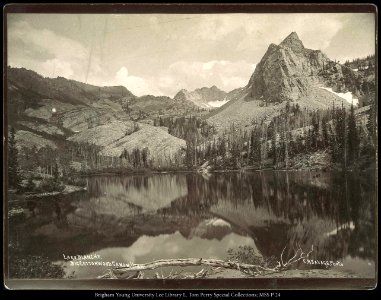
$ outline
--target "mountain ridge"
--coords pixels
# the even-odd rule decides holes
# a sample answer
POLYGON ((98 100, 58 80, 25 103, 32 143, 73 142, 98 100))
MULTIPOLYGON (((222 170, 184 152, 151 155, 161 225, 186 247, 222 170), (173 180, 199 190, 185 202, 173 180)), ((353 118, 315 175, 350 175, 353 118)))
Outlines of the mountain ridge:
POLYGON ((214 85, 210 87, 204 87, 198 88, 192 91, 188 91, 187 89, 182 89, 174 96, 174 100, 178 101, 180 100, 185 101, 189 101, 193 103, 197 106, 206 109, 210 109, 221 106, 228 101, 225 99, 228 93, 219 89, 219 88, 214 85))
POLYGON ((326 109, 342 105, 349 107, 349 103, 337 94, 350 91, 354 97, 360 98, 364 95, 355 88, 362 79, 361 74, 357 74, 350 68, 331 60, 322 51, 305 48, 296 32, 292 32, 278 45, 271 43, 251 76, 247 85, 238 91, 231 101, 208 114, 207 119, 221 132, 230 126, 232 122, 245 127, 250 127, 254 121, 269 120, 285 108, 287 102, 296 103, 303 109, 326 109))

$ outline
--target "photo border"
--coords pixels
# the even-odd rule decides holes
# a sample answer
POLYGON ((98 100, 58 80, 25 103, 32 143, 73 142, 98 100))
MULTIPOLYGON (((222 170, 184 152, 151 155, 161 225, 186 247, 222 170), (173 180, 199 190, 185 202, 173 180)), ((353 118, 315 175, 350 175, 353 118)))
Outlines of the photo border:
MULTIPOLYGON (((331 290, 352 289, 371 290, 376 288, 378 281, 378 257, 376 257, 376 275, 374 279, 356 278, 259 278, 245 279, 237 278, 225 279, 153 279, 123 280, 115 279, 111 280, 43 279, 9 279, 8 274, 8 209, 7 182, 3 179, 3 237, 3 265, 4 287, 10 289, 69 289, 82 290, 86 289, 119 290, 143 290, 147 289, 164 290, 172 289, 201 290, 234 290, 238 289, 251 290, 287 290, 291 289, 316 290, 326 289, 331 290)), ((375 51, 376 63, 376 83, 378 79, 378 7, 372 3, 364 4, 350 4, 346 3, 330 4, 200 4, 94 4, 87 4, 8 4, 3 7, 3 100, 3 140, 7 141, 7 91, 6 87, 7 77, 7 14, 14 13, 73 14, 148 14, 155 13, 178 14, 212 14, 235 13, 366 13, 373 13, 375 17, 375 35, 376 47, 375 51)), ((3 175, 6 179, 7 171, 7 144, 3 143, 3 175)), ((378 213, 376 220, 377 246, 378 254, 378 213)), ((376 99, 378 96, 378 84, 376 84, 376 99)), ((378 184, 376 183, 376 197, 378 194, 378 184)), ((377 183, 378 176, 376 173, 375 178, 377 183)), ((378 201, 376 205, 378 210, 378 201)))

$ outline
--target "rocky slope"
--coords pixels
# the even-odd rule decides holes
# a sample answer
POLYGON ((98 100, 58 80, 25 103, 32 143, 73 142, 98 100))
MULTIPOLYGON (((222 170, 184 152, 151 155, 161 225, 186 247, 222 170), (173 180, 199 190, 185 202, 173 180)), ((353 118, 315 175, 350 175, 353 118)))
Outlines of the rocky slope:
POLYGON ((56 78, 45 78, 35 72, 22 68, 14 68, 8 67, 7 73, 8 85, 8 111, 11 121, 22 120, 26 117, 39 119, 61 126, 74 132, 101 125, 116 120, 131 120, 135 121, 146 120, 151 120, 159 115, 180 115, 188 113, 194 115, 198 113, 199 108, 191 102, 175 100, 169 97, 148 95, 140 97, 134 95, 123 86, 99 87, 60 77, 56 78))
POLYGON ((271 103, 289 100, 294 101, 299 99, 301 95, 306 95, 315 78, 314 74, 317 74, 329 61, 327 57, 319 51, 313 51, 305 48, 295 32, 293 32, 284 40, 279 45, 271 44, 255 70, 250 80, 249 84, 250 96, 256 99, 261 99, 271 103))
POLYGON ((160 96, 147 95, 139 97, 129 98, 128 101, 123 104, 123 108, 127 113, 131 120, 140 121, 151 124, 154 122, 152 120, 161 116, 165 117, 172 116, 195 115, 199 115, 203 113, 198 106, 191 102, 184 99, 173 99, 169 97, 165 96, 160 96))
POLYGON ((36 147, 36 149, 39 149, 43 147, 47 147, 47 146, 53 149, 56 149, 57 147, 56 143, 53 141, 45 138, 40 135, 33 133, 29 131, 22 130, 18 130, 15 136, 16 142, 17 144, 17 148, 20 149, 24 147, 29 148, 36 147))
POLYGON ((227 97, 229 94, 219 89, 215 85, 209 88, 205 87, 197 89, 193 91, 188 91, 185 89, 180 90, 175 96, 173 100, 180 101, 189 101, 193 103, 199 107, 207 109, 210 109, 221 106, 229 101, 227 97))
POLYGON ((54 149, 58 148, 66 141, 95 144, 103 147, 102 155, 119 157, 124 149, 131 151, 136 147, 143 148, 147 147, 151 155, 155 158, 157 162, 165 160, 167 156, 172 156, 181 151, 185 145, 185 141, 172 136, 168 132, 167 128, 160 128, 135 121, 147 121, 159 114, 181 114, 196 112, 199 108, 189 101, 180 102, 168 97, 158 97, 152 96, 136 97, 124 87, 98 87, 63 78, 45 78, 32 71, 21 68, 12 68, 8 67, 8 113, 10 125, 17 127, 16 138, 19 148, 24 147, 31 148, 35 146, 39 148, 48 146, 54 149))
POLYGON ((49 123, 61 129, 66 129, 73 132, 98 125, 107 123, 111 120, 122 119, 126 117, 120 104, 113 102, 116 99, 134 96, 126 88, 121 86, 111 87, 98 87, 67 79, 61 77, 55 78, 45 78, 34 72, 23 68, 9 68, 7 73, 8 85, 8 111, 10 124, 31 119, 38 123, 49 123))
POLYGON ((113 121, 111 123, 84 130, 68 138, 71 141, 80 142, 84 142, 97 145, 103 147, 102 154, 106 156, 115 157, 119 157, 124 149, 130 152, 137 147, 141 149, 148 148, 149 152, 149 157, 155 158, 156 163, 163 165, 165 164, 165 159, 171 155, 172 159, 175 154, 180 152, 186 145, 184 140, 177 138, 169 134, 167 128, 155 127, 148 124, 139 124, 129 121, 113 121))
MULTIPOLYGON (((250 90, 244 89, 237 94, 237 97, 226 104, 219 109, 210 113, 208 116, 207 121, 214 125, 218 132, 222 133, 226 129, 230 128, 232 123, 242 128, 250 128, 253 124, 253 122, 270 121, 274 116, 279 115, 280 111, 285 109, 287 102, 275 103, 266 105, 261 99, 250 99, 250 90)), ((333 104, 337 107, 343 103, 346 107, 350 105, 342 98, 333 93, 330 92, 319 87, 312 87, 307 95, 304 95, 299 98, 297 102, 301 109, 305 108, 310 110, 331 108, 333 104)))

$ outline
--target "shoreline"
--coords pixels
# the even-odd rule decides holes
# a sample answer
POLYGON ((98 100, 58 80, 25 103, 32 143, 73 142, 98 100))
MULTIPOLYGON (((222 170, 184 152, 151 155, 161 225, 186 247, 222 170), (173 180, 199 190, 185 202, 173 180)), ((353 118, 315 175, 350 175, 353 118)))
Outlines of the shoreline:
POLYGON ((77 192, 83 191, 87 191, 87 187, 83 187, 71 185, 65 185, 65 189, 61 192, 57 191, 40 193, 21 194, 13 193, 9 193, 9 189, 8 191, 8 202, 9 204, 13 204, 25 202, 31 200, 43 199, 48 197, 62 195, 68 195, 77 192), (13 195, 14 199, 10 200, 9 198, 12 198, 13 195))
POLYGON ((304 172, 308 171, 319 172, 327 172, 350 173, 357 173, 376 172, 376 169, 373 168, 369 169, 359 169, 349 168, 345 169, 341 168, 335 168, 324 166, 314 168, 287 168, 289 169, 281 168, 264 168, 260 169, 256 168, 248 168, 246 167, 238 169, 218 169, 206 171, 198 170, 178 170, 158 171, 154 170, 136 171, 129 171, 123 172, 115 171, 97 172, 81 173, 76 175, 83 177, 108 176, 123 176, 146 175, 167 174, 190 173, 204 174, 223 173, 255 172, 270 171, 292 172, 299 171, 304 172))
POLYGON ((87 187, 76 186, 72 185, 65 185, 65 189, 61 192, 57 191, 41 193, 32 194, 24 195, 25 199, 42 198, 52 196, 61 195, 65 195, 80 191, 86 191, 87 189, 87 187))

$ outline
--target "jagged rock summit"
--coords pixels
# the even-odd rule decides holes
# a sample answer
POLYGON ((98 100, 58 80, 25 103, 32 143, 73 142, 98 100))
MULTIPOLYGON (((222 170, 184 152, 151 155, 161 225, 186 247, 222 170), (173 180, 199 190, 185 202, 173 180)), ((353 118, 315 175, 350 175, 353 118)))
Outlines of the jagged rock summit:
POLYGON ((301 52, 305 49, 303 44, 301 40, 299 38, 296 32, 293 32, 285 38, 281 43, 280 46, 286 47, 289 48, 295 52, 301 52))
POLYGON ((255 70, 249 82, 248 86, 250 91, 249 96, 255 99, 260 99, 269 103, 288 101, 295 101, 308 93, 310 87, 319 80, 319 75, 331 61, 319 50, 311 50, 304 47, 296 32, 291 32, 279 45, 271 44, 255 70))
POLYGON ((237 90, 227 103, 208 114, 208 120, 219 132, 223 132, 233 124, 245 127, 252 126, 253 122, 269 121, 286 107, 288 101, 297 102, 299 108, 313 110, 330 108, 334 106, 350 105, 349 101, 337 94, 350 92, 356 98, 361 96, 358 92, 358 86, 361 81, 361 75, 357 74, 350 68, 330 59, 319 50, 312 50, 305 47, 296 32, 291 32, 279 45, 270 44, 266 52, 257 66, 248 83, 244 88, 237 90))
POLYGON ((221 106, 227 102, 226 99, 227 93, 219 89, 215 85, 209 88, 204 87, 197 89, 193 91, 189 91, 185 89, 180 90, 175 96, 174 100, 189 101, 193 102, 197 106, 203 108, 208 109, 221 106))

